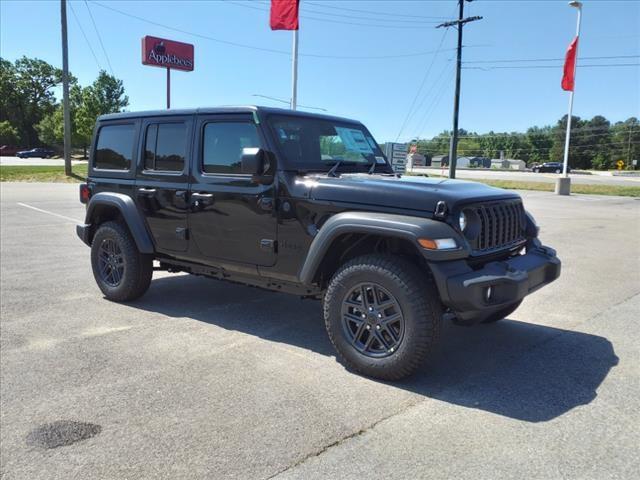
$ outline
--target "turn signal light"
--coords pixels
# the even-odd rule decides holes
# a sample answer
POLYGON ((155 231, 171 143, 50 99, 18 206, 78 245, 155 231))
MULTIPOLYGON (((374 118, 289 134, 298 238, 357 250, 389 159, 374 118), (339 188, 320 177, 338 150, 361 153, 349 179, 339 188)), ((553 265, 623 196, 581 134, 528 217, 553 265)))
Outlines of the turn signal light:
POLYGON ((417 241, 423 248, 433 250, 442 250, 457 249, 457 244, 453 238, 433 239, 422 238, 417 241))

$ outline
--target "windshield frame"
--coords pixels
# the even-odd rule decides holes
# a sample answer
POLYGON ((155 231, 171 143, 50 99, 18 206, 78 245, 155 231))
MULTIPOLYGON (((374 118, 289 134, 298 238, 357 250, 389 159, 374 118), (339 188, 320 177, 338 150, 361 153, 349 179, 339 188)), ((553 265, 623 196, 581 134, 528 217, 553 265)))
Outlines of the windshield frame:
MULTIPOLYGON (((394 174, 393 169, 382 149, 365 125, 359 122, 333 118, 326 118, 322 116, 304 115, 297 115, 294 113, 275 113, 269 115, 264 119, 269 133, 272 138, 272 144, 278 159, 278 169, 300 172, 328 172, 340 159, 326 161, 306 162, 298 162, 291 159, 282 151, 281 146, 275 126, 274 122, 278 120, 290 120, 303 122, 308 121, 318 121, 330 123, 335 127, 355 128, 362 131, 364 135, 372 140, 379 154, 374 151, 374 157, 380 157, 384 160, 384 164, 378 162, 376 168, 376 173, 385 173, 394 174)), ((374 162, 355 162, 354 161, 344 158, 338 170, 344 173, 364 172, 368 172, 374 162)))

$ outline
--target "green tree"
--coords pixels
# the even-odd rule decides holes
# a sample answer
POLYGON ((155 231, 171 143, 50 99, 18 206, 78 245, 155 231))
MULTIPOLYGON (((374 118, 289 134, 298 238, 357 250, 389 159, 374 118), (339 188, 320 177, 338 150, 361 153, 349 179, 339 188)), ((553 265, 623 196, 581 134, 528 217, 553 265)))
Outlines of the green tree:
POLYGON ((640 160, 640 122, 637 117, 632 117, 622 122, 617 122, 611 128, 611 148, 612 166, 618 161, 623 160, 628 168, 632 168, 631 163, 633 159, 640 160))
POLYGON ((55 108, 55 97, 52 89, 61 82, 62 71, 41 59, 23 57, 12 63, 0 57, 0 121, 8 121, 17 129, 19 137, 26 146, 37 144, 38 136, 35 127, 45 116, 52 113, 55 108))
MULTIPOLYGON (((128 98, 124 93, 124 88, 121 81, 101 70, 97 79, 89 87, 83 87, 74 84, 70 90, 71 142, 74 147, 83 147, 85 159, 87 155, 87 148, 90 144, 97 117, 103 114, 121 112, 128 104, 128 98)), ((63 143, 63 117, 62 104, 60 104, 39 122, 36 127, 41 141, 45 143, 63 143)))
POLYGON ((527 130, 526 135, 526 143, 529 150, 528 163, 542 163, 547 159, 553 143, 552 129, 548 126, 543 127, 532 127, 527 130))
POLYGON ((129 105, 129 99, 125 94, 125 90, 122 81, 108 74, 103 69, 93 84, 81 90, 77 110, 74 116, 74 123, 75 145, 83 147, 85 159, 87 147, 90 144, 97 117, 104 114, 120 112, 129 105))
POLYGON ((9 121, 5 120, 0 122, 0 144, 16 145, 20 142, 19 133, 15 127, 11 125, 9 121))

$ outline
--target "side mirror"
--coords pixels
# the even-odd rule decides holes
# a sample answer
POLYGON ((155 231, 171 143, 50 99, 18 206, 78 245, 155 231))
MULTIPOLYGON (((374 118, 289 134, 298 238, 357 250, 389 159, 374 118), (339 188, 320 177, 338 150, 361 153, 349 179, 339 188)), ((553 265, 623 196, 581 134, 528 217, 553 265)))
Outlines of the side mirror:
POLYGON ((272 156, 266 151, 260 148, 251 147, 253 148, 243 148, 241 158, 241 173, 245 174, 249 174, 255 177, 258 177, 272 174, 272 156))

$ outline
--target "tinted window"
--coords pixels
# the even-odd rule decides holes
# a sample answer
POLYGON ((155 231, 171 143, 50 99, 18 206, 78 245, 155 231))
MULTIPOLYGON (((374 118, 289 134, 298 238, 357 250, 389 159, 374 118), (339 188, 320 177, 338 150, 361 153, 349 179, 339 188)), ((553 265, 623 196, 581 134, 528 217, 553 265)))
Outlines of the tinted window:
POLYGON ((207 123, 204 128, 203 151, 203 171, 206 173, 218 173, 237 174, 241 173, 241 156, 243 148, 254 147, 260 146, 255 125, 251 123, 223 123, 207 123))
POLYGON ((172 171, 182 171, 184 166, 186 147, 186 125, 183 123, 167 123, 165 124, 152 124, 147 127, 144 168, 149 170, 172 171))
POLYGON ((134 124, 126 124, 124 125, 109 125, 100 127, 95 156, 95 167, 101 169, 129 170, 133 156, 134 144, 135 128, 134 124))

